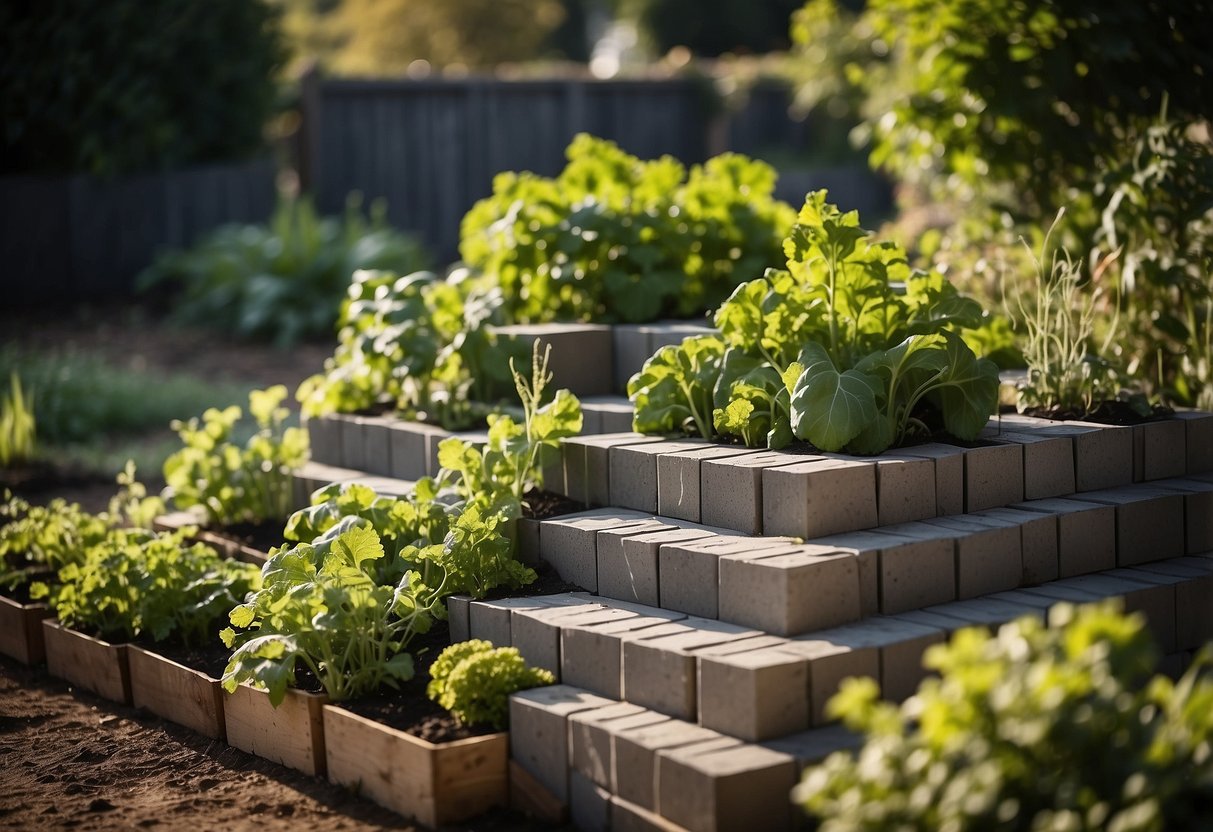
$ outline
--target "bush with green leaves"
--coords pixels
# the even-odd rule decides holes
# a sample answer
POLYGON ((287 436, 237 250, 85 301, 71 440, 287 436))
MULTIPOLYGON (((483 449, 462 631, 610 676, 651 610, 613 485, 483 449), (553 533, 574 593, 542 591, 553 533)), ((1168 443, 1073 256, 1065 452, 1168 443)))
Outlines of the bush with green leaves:
POLYGON ((494 648, 490 641, 470 640, 450 645, 436 658, 430 669, 431 679, 427 686, 427 696, 449 711, 462 725, 486 724, 503 731, 509 723, 509 696, 516 692, 555 683, 555 676, 545 669, 530 667, 515 647, 494 648))
POLYGON ((628 393, 636 409, 634 427, 644 433, 687 432, 705 437, 733 437, 751 446, 783 447, 797 438, 823 450, 873 454, 941 428, 959 439, 975 440, 998 402, 998 372, 992 362, 976 357, 957 331, 978 326, 984 313, 976 302, 959 294, 939 273, 912 272, 902 249, 891 242, 872 241, 854 212, 843 214, 819 191, 809 195, 785 244, 787 271, 769 270, 765 277, 741 284, 715 314, 720 336, 698 336, 659 350, 629 382, 628 393))
POLYGON ((841 751, 806 772, 793 797, 818 819, 821 832, 869 830, 1120 830, 1124 832, 1208 828, 1213 822, 1213 657, 1206 648, 1178 683, 1162 676, 1146 679, 1158 659, 1138 613, 1127 617, 1108 605, 1055 612, 1055 630, 1030 617, 1002 627, 994 637, 979 628, 957 631, 949 644, 930 647, 925 662, 942 676, 924 681, 917 694, 899 707, 879 700, 877 685, 870 679, 849 679, 828 706, 828 712, 868 738, 856 757, 841 751))
POLYGON ((351 274, 360 269, 394 269, 405 273, 425 267, 429 259, 418 242, 386 224, 386 206, 379 200, 372 205, 369 220, 363 217, 358 195, 351 195, 344 218, 320 217, 308 198, 281 198, 268 224, 228 225, 215 230, 189 249, 165 253, 139 277, 143 289, 166 284, 180 291, 174 302, 174 318, 183 323, 213 327, 241 337, 268 340, 284 348, 302 339, 328 337, 333 329, 337 309, 351 274))
POLYGON ((0 85, 5 128, 0 173, 78 172, 111 175, 246 157, 264 149, 263 127, 278 105, 277 76, 286 56, 277 28, 277 5, 263 0, 195 0, 151 4, 137 0, 109 0, 103 3, 50 0, 37 3, 4 3, 0 10, 0 85))
POLYGON ((306 379, 296 393, 305 414, 312 416, 335 412, 354 412, 383 405, 407 415, 454 429, 466 428, 480 420, 512 392, 509 360, 524 355, 521 344, 496 336, 489 325, 505 323, 501 291, 481 288, 465 269, 457 269, 444 279, 426 271, 403 275, 391 271, 356 271, 340 309, 338 345, 333 356, 325 362, 325 372, 306 379))
POLYGON ((47 597, 62 624, 121 643, 144 635, 158 642, 171 638, 186 645, 201 645, 213 638, 214 626, 230 608, 260 583, 257 567, 224 558, 207 545, 188 542, 194 528, 162 533, 130 528, 115 528, 85 550, 79 560, 59 568, 56 585, 39 582, 30 587, 32 598, 47 597))
POLYGON ((668 317, 690 318, 718 304, 737 283, 779 262, 779 242, 792 224, 793 209, 772 197, 776 174, 767 164, 734 154, 722 155, 688 171, 671 156, 645 162, 627 154, 611 142, 580 133, 569 146, 567 167, 553 180, 530 173, 500 173, 494 180, 493 195, 475 204, 462 221, 460 251, 464 262, 503 290, 506 316, 514 323, 578 320, 642 322, 668 317))
POLYGON ((233 405, 221 411, 212 407, 205 412, 200 423, 197 418, 172 423, 185 446, 165 461, 166 496, 179 509, 198 509, 208 523, 223 525, 281 519, 290 513, 292 493, 292 472, 308 460, 308 443, 306 431, 285 425, 290 412, 280 405, 287 395, 285 386, 277 385, 266 390, 250 392, 249 410, 258 430, 242 447, 232 441, 232 433, 242 416, 242 409, 233 405))

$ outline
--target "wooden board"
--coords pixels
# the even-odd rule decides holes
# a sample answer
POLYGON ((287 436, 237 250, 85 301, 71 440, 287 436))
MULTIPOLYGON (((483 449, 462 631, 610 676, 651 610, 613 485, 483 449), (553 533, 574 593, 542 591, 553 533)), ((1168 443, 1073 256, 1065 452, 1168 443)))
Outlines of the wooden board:
POLYGON ((129 670, 127 659, 127 645, 109 643, 64 627, 56 619, 44 619, 42 623, 49 672, 55 676, 110 700, 130 705, 131 701, 129 670))
POLYGON ((167 720, 191 729, 202 735, 221 740, 226 738, 222 691, 219 681, 202 672, 180 664, 151 651, 132 645, 127 649, 133 704, 167 720))
POLYGON ((359 789, 359 794, 430 827, 466 820, 508 802, 508 734, 499 733, 440 744, 433 744, 333 705, 324 706, 324 715, 329 778, 334 783, 359 789))
POLYGON ((325 737, 321 707, 328 700, 324 695, 288 690, 286 697, 278 708, 273 707, 266 692, 241 684, 235 691, 224 695, 223 710, 228 745, 314 776, 323 776, 326 770, 325 737))
POLYGON ((513 759, 509 760, 510 807, 544 823, 556 825, 568 822, 569 807, 552 794, 541 782, 513 759))
POLYGON ((21 604, 11 599, 0 596, 0 652, 25 664, 30 665, 42 664, 46 659, 45 646, 41 622, 53 614, 45 604, 21 604))

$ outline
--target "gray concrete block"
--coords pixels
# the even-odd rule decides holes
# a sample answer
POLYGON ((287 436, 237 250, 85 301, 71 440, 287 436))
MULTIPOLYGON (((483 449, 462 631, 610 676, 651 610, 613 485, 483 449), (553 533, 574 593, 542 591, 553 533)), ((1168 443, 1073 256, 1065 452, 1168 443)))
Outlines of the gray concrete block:
MULTIPOLYGON (((393 469, 391 461, 391 445, 392 427, 401 420, 393 416, 360 416, 356 423, 362 433, 364 464, 363 469, 369 473, 391 478, 393 469)), ((417 479, 414 477, 405 479, 417 479)))
POLYGON ((610 732, 613 727, 622 726, 649 725, 669 719, 631 703, 619 703, 576 713, 569 716, 569 760, 571 768, 592 782, 609 790, 612 786, 612 774, 613 768, 610 732))
POLYGON ((622 643, 624 638, 630 636, 642 637, 649 628, 669 623, 683 617, 677 613, 660 616, 634 615, 627 611, 620 611, 616 618, 587 624, 571 623, 560 628, 562 681, 614 699, 622 699, 622 643))
POLYGON ((617 324, 612 327, 612 342, 614 386, 616 392, 626 395, 628 382, 632 376, 640 371, 645 363, 655 351, 652 346, 651 329, 648 325, 636 324, 617 324))
POLYGON ((632 431, 634 409, 628 398, 621 396, 600 396, 596 397, 581 397, 581 403, 584 423, 581 435, 625 433, 632 431))
POLYGON ((960 601, 929 608, 924 611, 957 619, 967 626, 976 626, 985 627, 995 630, 1004 624, 1026 616, 1034 617, 1043 622, 1047 620, 1047 613, 1038 605, 1021 603, 1004 598, 996 600, 989 597, 960 601))
POLYGON ((925 539, 951 538, 955 545, 957 598, 964 599, 1018 587, 1023 575, 1021 544, 1019 530, 1009 525, 1000 527, 989 523, 980 523, 961 517, 945 517, 919 523, 903 524, 894 528, 898 534, 925 539))
POLYGON ((867 676, 877 681, 880 677, 880 660, 879 649, 874 646, 852 646, 845 637, 833 630, 790 639, 783 649, 808 660, 810 720, 812 726, 821 726, 830 722, 826 715, 827 702, 838 690, 843 678, 867 676))
POLYGON ((1213 550, 1213 483, 1193 478, 1181 478, 1156 481, 1150 485, 1163 490, 1184 494, 1185 533, 1185 553, 1192 554, 1213 550))
POLYGON ((341 414, 332 414, 319 417, 304 417, 302 423, 308 434, 311 461, 324 465, 340 467, 344 466, 342 435, 345 421, 348 417, 341 414))
POLYGON ((663 722, 625 726, 623 720, 609 731, 611 739, 612 790, 615 795, 650 812, 657 810, 656 779, 656 755, 658 751, 721 739, 722 735, 709 729, 679 720, 666 718, 663 722))
POLYGON ((1012 508, 996 508, 977 513, 974 518, 987 517, 1014 524, 1020 529, 1023 572, 1021 585, 1032 585, 1059 579, 1059 535, 1057 514, 1033 512, 1012 508))
POLYGON ((540 597, 534 598, 510 598, 494 600, 474 601, 468 607, 468 626, 469 638, 487 640, 497 647, 511 646, 513 642, 511 627, 512 611, 517 610, 548 609, 553 608, 540 597))
MULTIPOLYGON (((614 392, 613 347, 612 328, 607 325, 580 323, 545 323, 541 324, 521 324, 493 327, 493 331, 500 337, 512 338, 527 344, 539 342, 541 351, 550 344, 549 369, 553 376, 552 389, 566 388, 578 396, 608 395, 614 392)), ((529 367, 517 367, 525 376, 529 367)))
POLYGON ((335 483, 348 483, 358 478, 362 472, 310 461, 292 473, 292 501, 297 508, 304 508, 312 505, 312 497, 316 491, 335 483))
POLYGON ((562 618, 569 617, 585 623, 610 620, 620 617, 619 612, 590 601, 584 600, 557 604, 549 603, 531 608, 524 607, 511 611, 510 628, 512 642, 529 664, 549 670, 558 677, 561 671, 560 654, 560 630, 562 618))
POLYGON ((877 482, 877 505, 878 523, 882 526, 923 519, 938 515, 937 509, 935 461, 927 458, 890 454, 886 454, 875 458, 877 482))
POLYGON ((965 512, 973 512, 1020 502, 1024 499, 1024 447, 1016 444, 996 444, 966 449, 965 456, 965 512))
POLYGON ((457 438, 483 450, 488 441, 488 436, 486 431, 461 431, 455 432, 430 433, 426 435, 428 461, 427 466, 428 475, 437 477, 441 469, 439 460, 440 446, 442 442, 449 438, 457 438))
POLYGON ((569 799, 570 819, 579 832, 608 832, 612 829, 610 793, 575 770, 569 772, 569 799))
POLYGON ((935 465, 935 475, 936 511, 938 517, 964 513, 965 466, 964 461, 965 450, 956 446, 939 443, 928 443, 899 449, 897 455, 931 459, 935 465))
POLYGON ((1111 506, 1076 499, 1045 499, 1016 504, 1014 508, 1029 511, 1053 514, 1058 520, 1058 574, 1060 578, 1100 571, 1114 567, 1116 562, 1115 509, 1111 506))
POLYGON ((692 450, 700 450, 708 446, 704 441, 672 441, 635 445, 624 445, 611 448, 608 452, 609 476, 609 497, 611 505, 634 509, 652 513, 658 510, 658 497, 657 461, 660 454, 692 450))
POLYGON ((1117 565, 1128 566, 1184 555, 1185 531, 1183 495, 1145 486, 1130 487, 1085 493, 1083 499, 1092 502, 1114 506, 1116 512, 1117 565))
POLYGON ((875 527, 878 523, 876 492, 876 467, 875 463, 833 459, 819 459, 762 470, 763 533, 769 535, 789 535, 808 539, 842 532, 875 527))
POLYGON ((634 534, 617 534, 613 531, 600 533, 598 547, 598 593, 605 597, 635 602, 656 607, 660 605, 659 586, 659 550, 662 545, 708 539, 717 536, 713 532, 703 529, 687 529, 671 527, 665 530, 641 532, 634 534))
POLYGON ((752 552, 720 557, 718 579, 719 617, 723 620, 782 636, 797 635, 858 620, 861 616, 858 558, 855 554, 836 552, 816 546, 803 546, 791 552, 768 554, 752 552))
POLYGON ((616 796, 612 796, 612 820, 614 832, 685 832, 682 827, 630 802, 616 796))
POLYGON ((1038 499, 1072 495, 1076 489, 1073 442, 1067 436, 1052 436, 1003 429, 999 421, 995 419, 982 434, 982 438, 1006 444, 1022 445, 1024 499, 1038 499))
POLYGON ((1097 575, 1080 576, 1069 579, 1068 583, 1074 587, 1106 598, 1122 598, 1126 613, 1140 613, 1145 617, 1148 627, 1164 653, 1172 652, 1177 649, 1176 632, 1176 617, 1177 607, 1175 586, 1104 573, 1097 575))
POLYGON ((862 747, 865 741, 864 735, 855 733, 840 725, 831 725, 826 727, 816 728, 761 743, 764 747, 792 756, 796 761, 801 771, 822 762, 831 754, 837 751, 856 751, 862 747))
POLYGON ((593 506, 605 506, 610 504, 609 476, 609 448, 616 446, 632 445, 665 441, 662 437, 646 436, 631 432, 625 433, 572 437, 561 441, 561 447, 565 495, 576 501, 593 506))
POLYGON ((657 775, 658 809, 660 815, 686 828, 703 832, 751 832, 755 829, 787 829, 792 817, 792 805, 788 796, 797 776, 797 766, 791 756, 753 745, 705 745, 661 750, 657 752, 657 775))
POLYGON ((1184 422, 1186 430, 1186 465, 1185 470, 1188 475, 1213 471, 1213 414, 1200 411, 1177 411, 1173 418, 1184 422))
POLYGON ((471 639, 470 630, 469 606, 472 601, 471 596, 461 595, 453 595, 446 598, 450 638, 451 644, 471 639))
POLYGON ((665 454, 657 458, 658 496, 658 513, 663 516, 697 522, 701 521, 701 467, 704 460, 729 458, 754 454, 755 450, 736 446, 710 445, 705 447, 692 450, 665 454))
POLYGON ((389 473, 394 477, 405 479, 417 480, 430 474, 430 446, 432 437, 445 438, 449 433, 440 427, 417 422, 401 420, 393 420, 388 427, 389 461, 389 473))
POLYGON ((740 641, 762 635, 756 631, 705 619, 690 618, 642 631, 643 636, 629 636, 623 640, 623 693, 626 700, 674 717, 694 721, 697 714, 696 653, 705 648, 733 641, 740 641))
POLYGON ((572 714, 613 704, 608 700, 565 685, 558 685, 533 689, 510 696, 510 738, 511 756, 518 764, 541 783, 560 802, 567 803, 569 799, 569 762, 567 718, 572 714))
POLYGON ((1187 453, 1186 448, 1187 424, 1182 420, 1168 419, 1133 425, 1134 455, 1134 482, 1148 481, 1185 476, 1187 469, 1187 453))
POLYGON ((795 551, 795 546, 789 541, 776 538, 759 538, 730 535, 720 535, 713 537, 677 543, 667 543, 659 546, 658 565, 659 597, 663 608, 709 618, 717 618, 719 609, 720 559, 726 555, 745 553, 785 553, 795 551))
POLYGON ((1089 423, 1073 422, 1064 422, 1052 426, 1040 428, 1038 432, 1053 436, 1069 436, 1074 443, 1076 488, 1080 492, 1111 488, 1131 483, 1133 476, 1133 437, 1131 428, 1114 426, 1094 426, 1089 423))
POLYGON ((802 456, 782 451, 767 451, 734 456, 701 460, 701 521, 707 524, 735 530, 747 534, 763 534, 763 515, 764 507, 762 471, 767 468, 820 457, 806 455, 802 456))
POLYGON ((773 647, 713 656, 708 649, 699 658, 698 667, 699 723, 728 735, 752 742, 774 738, 807 729, 809 721, 808 659, 773 647))
POLYGON ((896 533, 899 526, 889 526, 870 532, 852 532, 815 539, 811 543, 854 553, 858 556, 860 565, 861 608, 864 618, 880 612, 886 615, 956 599, 955 545, 950 537, 913 537, 896 533), (873 579, 865 578, 865 563, 872 560, 873 579), (867 600, 868 592, 875 592, 875 605, 867 600), (874 584, 870 590, 867 585, 869 580, 874 584))
POLYGON ((706 320, 679 320, 675 319, 656 322, 647 326, 650 336, 651 347, 654 352, 667 345, 680 345, 686 338, 712 334, 718 331, 706 320))
POLYGON ((539 557, 553 566, 562 579, 592 592, 597 590, 597 533, 602 530, 636 526, 652 521, 650 516, 624 509, 598 509, 554 518, 540 522, 539 557))

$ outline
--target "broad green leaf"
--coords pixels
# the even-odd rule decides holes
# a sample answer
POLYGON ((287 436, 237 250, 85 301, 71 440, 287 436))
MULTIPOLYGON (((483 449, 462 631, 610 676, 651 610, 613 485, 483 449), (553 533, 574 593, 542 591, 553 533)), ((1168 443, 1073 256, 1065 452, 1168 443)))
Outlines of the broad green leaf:
POLYGON ((840 374, 829 361, 811 362, 796 384, 791 399, 793 433, 824 451, 838 451, 875 421, 878 415, 873 387, 879 382, 853 369, 840 374))

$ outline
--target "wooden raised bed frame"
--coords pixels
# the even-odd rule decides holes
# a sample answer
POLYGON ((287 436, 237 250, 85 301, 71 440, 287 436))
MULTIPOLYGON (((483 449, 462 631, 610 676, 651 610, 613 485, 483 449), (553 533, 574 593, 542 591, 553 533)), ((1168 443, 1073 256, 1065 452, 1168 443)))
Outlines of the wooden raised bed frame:
POLYGON ((327 696, 288 689, 284 700, 278 708, 271 706, 267 692, 244 684, 224 696, 223 711, 228 745, 314 776, 324 776, 326 769, 326 742, 321 708, 327 701, 327 696))
POLYGON ((0 652, 26 665, 35 665, 44 663, 46 659, 45 643, 41 621, 54 615, 45 604, 23 604, 0 595, 0 652))
POLYGON ((180 664, 148 649, 130 645, 127 650, 133 705, 213 739, 226 740, 226 733, 223 705, 223 692, 219 681, 202 672, 180 664))
POLYGON ((332 705, 323 708, 329 780, 351 788, 381 805, 430 827, 463 821, 509 802, 508 734, 500 733, 435 744, 332 705))
POLYGON ((65 627, 58 620, 49 618, 42 621, 48 668, 50 674, 103 697, 127 705, 131 704, 131 688, 126 644, 112 644, 65 627))

